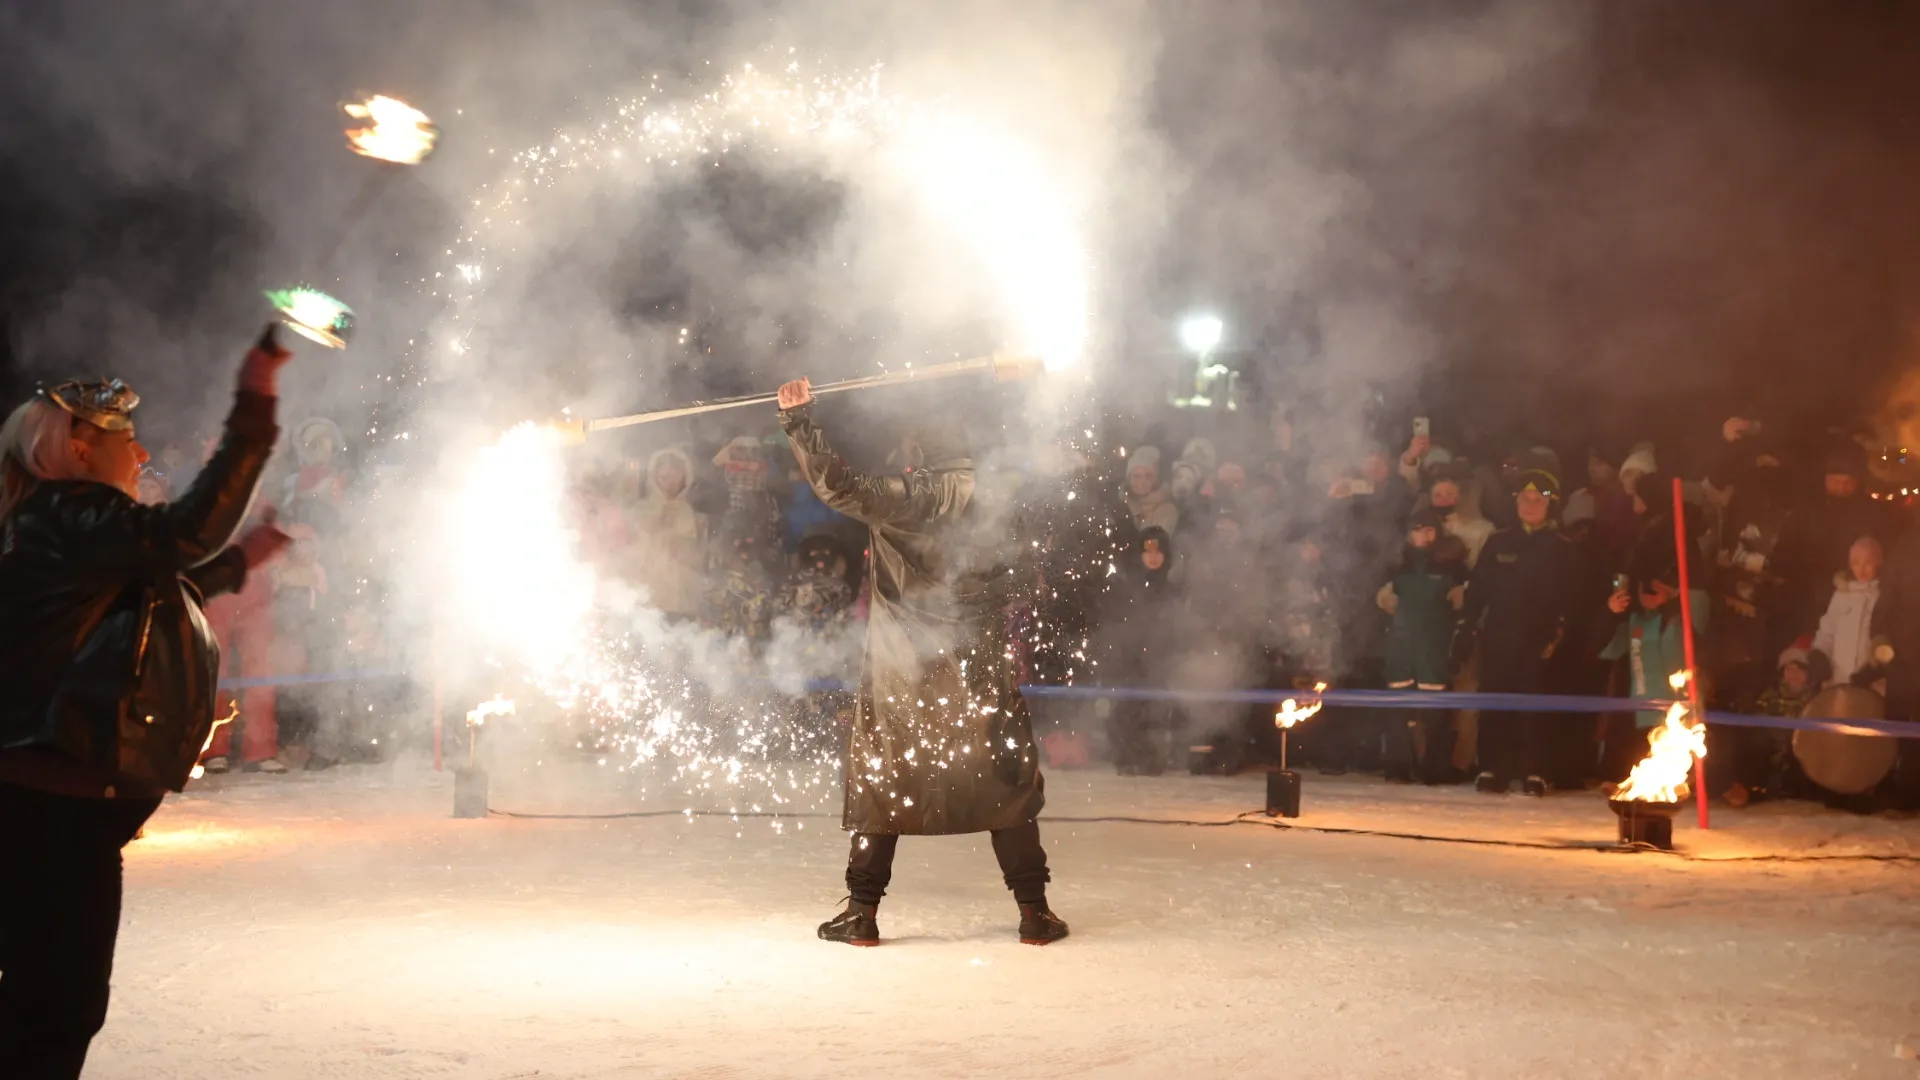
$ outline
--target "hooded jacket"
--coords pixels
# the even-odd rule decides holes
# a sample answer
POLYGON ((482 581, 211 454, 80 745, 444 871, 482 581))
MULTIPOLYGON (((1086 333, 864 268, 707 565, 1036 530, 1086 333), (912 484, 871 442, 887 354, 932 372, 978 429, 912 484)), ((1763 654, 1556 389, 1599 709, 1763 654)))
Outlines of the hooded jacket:
POLYGON ((1158 528, 1170 534, 1176 531, 1180 514, 1168 488, 1160 476, 1160 453, 1154 447, 1143 447, 1128 457, 1126 476, 1123 482, 1124 498, 1136 529, 1158 528), (1144 495, 1137 495, 1132 488, 1131 477, 1133 471, 1142 468, 1154 470, 1157 485, 1144 495))
POLYGON ((91 787, 87 794, 109 797, 151 796, 183 788, 213 726, 220 652, 201 609, 207 596, 239 589, 247 572, 240 551, 225 547, 245 516, 277 437, 273 398, 244 391, 238 393, 221 444, 187 491, 175 502, 145 507, 114 487, 91 481, 42 481, 0 526, 0 601, 8 615, 0 628, 0 753, 10 752, 9 772, 23 759, 17 752, 48 756, 48 771, 91 787))
POLYGON ((923 463, 902 476, 871 476, 855 471, 835 454, 807 406, 779 413, 808 481, 826 505, 869 526, 871 565, 866 664, 845 755, 843 828, 875 834, 951 834, 999 830, 1033 821, 1044 805, 1043 784, 1028 711, 1019 691, 1004 612, 1011 598, 1006 589, 1017 578, 975 504, 973 463, 960 447, 925 441, 923 463))
POLYGON ((1163 529, 1151 528, 1141 532, 1129 550, 1115 557, 1116 569, 1102 603, 1102 614, 1097 633, 1102 661, 1097 680, 1108 686, 1152 686, 1161 682, 1169 667, 1168 657, 1181 629, 1178 618, 1180 597, 1173 578, 1175 553, 1170 536, 1163 529), (1165 559, 1158 570, 1147 570, 1141 556, 1150 541, 1157 544, 1165 559))
POLYGON ((1857 671, 1873 664, 1873 616, 1881 594, 1880 580, 1860 581, 1849 575, 1836 575, 1832 598, 1818 625, 1813 644, 1815 649, 1825 654, 1832 666, 1832 680, 1838 684, 1847 683, 1857 671))
POLYGON ((652 454, 647 466, 648 492, 634 510, 633 528, 640 541, 634 547, 627 576, 647 591, 651 605, 668 615, 693 616, 700 614, 703 605, 705 560, 704 546, 705 520, 688 501, 694 477, 690 458, 680 449, 668 446, 652 454), (685 479, 682 488, 672 495, 661 490, 656 477, 668 466, 675 466, 685 479))

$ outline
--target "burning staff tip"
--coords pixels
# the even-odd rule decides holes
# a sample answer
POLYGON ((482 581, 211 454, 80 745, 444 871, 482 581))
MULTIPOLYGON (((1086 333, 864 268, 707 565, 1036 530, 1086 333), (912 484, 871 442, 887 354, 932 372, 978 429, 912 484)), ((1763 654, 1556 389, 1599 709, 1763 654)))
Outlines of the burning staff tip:
POLYGON ((1056 369, 1039 356, 996 353, 992 357, 992 371, 996 381, 1015 381, 1024 379, 1056 369))
POLYGON ((302 336, 330 348, 343 349, 351 338, 355 321, 353 312, 346 304, 325 293, 307 286, 296 286, 287 289, 269 290, 264 294, 285 325, 302 336))
POLYGON ((437 147, 440 131, 423 112, 396 98, 375 94, 358 101, 343 103, 341 109, 355 123, 344 130, 349 149, 364 156, 396 164, 413 165, 424 161, 437 147))
POLYGON ((552 438, 559 446, 575 446, 585 443, 589 430, 587 421, 568 418, 560 418, 536 425, 540 431, 552 438))

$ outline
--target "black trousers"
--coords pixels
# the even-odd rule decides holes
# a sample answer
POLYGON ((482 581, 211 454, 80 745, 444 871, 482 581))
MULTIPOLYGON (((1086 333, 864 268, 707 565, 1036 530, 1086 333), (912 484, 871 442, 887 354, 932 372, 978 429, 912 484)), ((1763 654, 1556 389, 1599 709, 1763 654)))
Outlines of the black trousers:
MULTIPOLYGON (((1536 713, 1486 709, 1480 715, 1477 742, 1477 755, 1481 772, 1491 773, 1497 783, 1505 783, 1531 776, 1547 776, 1552 755, 1552 717, 1536 713)), ((1480 691, 1535 694, 1545 691, 1545 661, 1539 657, 1539 646, 1489 642, 1483 648, 1480 691)))
POLYGON ((159 805, 160 799, 116 800, 60 796, 0 783, 0 1074, 19 1080, 69 1080, 80 1076, 90 1040, 104 1025, 122 897, 122 849, 159 805))
MULTIPOLYGON (((1050 879, 1045 853, 1041 845, 1037 821, 991 832, 992 845, 1006 884, 1020 904, 1044 904, 1046 887, 1050 879)), ((893 862, 900 837, 896 834, 858 834, 852 838, 846 881, 852 900, 866 904, 879 904, 891 879, 893 862)))

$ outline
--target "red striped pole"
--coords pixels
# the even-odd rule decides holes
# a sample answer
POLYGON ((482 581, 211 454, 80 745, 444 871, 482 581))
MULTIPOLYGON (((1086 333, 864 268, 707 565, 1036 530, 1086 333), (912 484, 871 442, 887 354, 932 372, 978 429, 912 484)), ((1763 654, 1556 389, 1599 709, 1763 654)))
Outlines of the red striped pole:
MULTIPOLYGON (((1689 574, 1689 545, 1685 524, 1685 510, 1682 481, 1676 476, 1672 487, 1676 549, 1683 625, 1684 657, 1688 676, 1687 687, 1695 721, 1703 723, 1705 714, 1700 697, 1700 682, 1696 666, 1693 618, 1689 574)), ((1704 760, 1696 757, 1693 764, 1693 783, 1700 829, 1709 829, 1709 811, 1704 772, 1704 760)))

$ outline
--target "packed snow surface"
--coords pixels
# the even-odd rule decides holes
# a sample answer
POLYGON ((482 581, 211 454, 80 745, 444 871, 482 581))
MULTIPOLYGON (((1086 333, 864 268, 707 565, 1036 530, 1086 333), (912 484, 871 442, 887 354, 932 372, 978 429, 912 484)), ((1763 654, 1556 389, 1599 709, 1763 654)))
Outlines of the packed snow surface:
MULTIPOLYGON (((1897 1055, 1920 1035, 1920 864, 1910 861, 1719 861, 1601 850, 1616 826, 1598 794, 1534 800, 1307 775, 1302 824, 1537 844, 1496 846, 1235 825, 1215 827, 1060 821, 1107 815, 1222 821, 1262 805, 1262 779, 1051 774, 1044 837, 1056 875, 1050 898, 1074 936, 1046 949, 1022 946, 985 837, 906 838, 881 919, 884 946, 859 950, 816 941, 813 928, 839 906, 845 845, 826 782, 780 810, 828 817, 453 820, 453 775, 408 765, 340 767, 322 774, 216 776, 168 802, 127 854, 128 890, 111 1015, 89 1063, 93 1078, 350 1077, 570 1078, 925 1077, 1883 1077, 1920 1080, 1920 1064, 1897 1055)), ((1859 817, 1793 804, 1718 813, 1708 834, 1683 815, 1675 840, 1696 857, 1920 855, 1920 821, 1859 817)), ((492 777, 494 808, 544 813, 751 807, 724 788, 674 795, 609 769, 568 763, 531 766, 492 777)))

